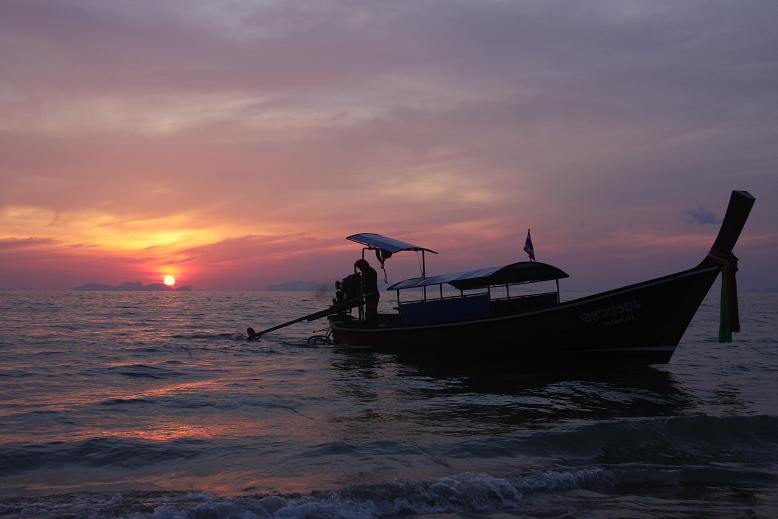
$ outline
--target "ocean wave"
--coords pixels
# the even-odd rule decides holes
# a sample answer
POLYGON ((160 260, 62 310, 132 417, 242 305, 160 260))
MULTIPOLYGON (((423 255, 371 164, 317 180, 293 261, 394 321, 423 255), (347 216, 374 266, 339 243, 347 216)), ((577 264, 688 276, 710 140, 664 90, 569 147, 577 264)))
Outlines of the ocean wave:
MULTIPOLYGON (((697 466, 707 469, 725 463, 740 467, 764 463, 773 467, 778 461, 778 416, 720 417, 697 416, 618 421, 586 425, 564 431, 542 431, 529 434, 501 435, 423 445, 407 441, 376 440, 372 441, 333 441, 314 444, 290 454, 296 459, 311 463, 340 463, 344 459, 379 459, 386 456, 417 458, 421 456, 438 465, 450 467, 462 460, 516 459, 573 466, 665 466, 684 470, 697 466)), ((164 442, 114 437, 96 437, 78 442, 8 443, 0 446, 0 477, 24 471, 70 466, 105 466, 135 468, 167 461, 188 459, 230 449, 232 444, 219 439, 180 438, 164 442)), ((290 404, 274 402, 257 402, 256 407, 293 413, 308 419, 314 419, 290 404)), ((116 398, 100 402, 104 406, 153 405, 157 399, 143 398, 133 399, 116 398)), ((198 399, 187 404, 188 409, 212 406, 212 402, 198 399)), ((255 444, 258 440, 250 435, 235 441, 255 444)))
POLYGON ((234 341, 238 340, 242 341, 246 341, 247 337, 244 333, 236 332, 214 332, 210 333, 206 332, 192 332, 188 333, 172 334, 169 336, 174 339, 195 340, 230 340, 234 341))
POLYGON ((396 480, 377 484, 351 486, 340 490, 316 491, 302 495, 262 495, 246 497, 220 497, 202 493, 149 493, 137 492, 99 496, 94 494, 75 494, 34 498, 22 498, 0 502, 0 514, 15 518, 68 516, 119 517, 138 519, 173 519, 282 518, 286 519, 309 518, 333 518, 366 519, 389 516, 449 513, 480 513, 514 509, 520 506, 525 496, 532 493, 565 491, 575 489, 595 489, 609 484, 610 473, 602 468, 588 468, 575 471, 546 471, 529 475, 499 476, 482 473, 466 473, 421 480, 396 480))
POLYGON ((119 406, 135 404, 150 404, 154 402, 151 399, 138 397, 139 398, 115 398, 101 401, 98 405, 105 406, 119 406))
POLYGON ((0 445, 0 477, 36 469, 61 467, 68 465, 95 467, 113 466, 132 469, 169 461, 192 458, 201 454, 204 441, 195 439, 183 439, 164 442, 156 442, 116 438, 92 438, 81 442, 65 442, 57 441, 40 444, 15 444, 11 443, 0 445))
POLYGON ((690 473, 677 470, 659 470, 655 467, 612 468, 592 466, 587 468, 547 470, 513 475, 497 475, 485 473, 461 473, 426 479, 400 479, 373 484, 355 485, 336 490, 322 490, 299 494, 267 494, 232 497, 196 492, 134 491, 122 493, 80 493, 0 499, 0 516, 17 519, 67 517, 146 519, 356 519, 443 514, 462 514, 466 516, 491 517, 506 512, 528 517, 575 516, 575 511, 601 512, 598 516, 633 516, 636 505, 644 514, 655 516, 672 515, 678 517, 700 517, 764 516, 757 511, 769 513, 778 503, 772 490, 773 480, 752 480, 756 485, 745 485, 747 496, 760 495, 742 503, 733 503, 731 494, 717 491, 743 479, 738 473, 735 480, 724 468, 722 474, 699 470, 690 473), (690 500, 690 487, 698 496, 690 500))
POLYGON ((100 368, 100 370, 130 378, 140 378, 163 379, 174 377, 183 376, 181 372, 174 370, 146 364, 126 364, 124 365, 119 365, 106 368, 100 368))
POLYGON ((778 417, 768 416, 732 416, 726 417, 691 416, 687 417, 656 418, 593 424, 569 434, 552 434, 546 441, 569 452, 581 452, 595 455, 594 461, 601 463, 645 462, 677 464, 685 460, 700 461, 710 457, 722 461, 728 458, 752 458, 758 453, 759 458, 765 455, 772 456, 778 443, 778 417))
POLYGON ((642 419, 617 420, 531 433, 507 434, 467 439, 443 445, 437 449, 436 455, 451 459, 528 457, 565 460, 576 463, 611 464, 630 463, 667 464, 677 465, 690 462, 778 460, 778 416, 731 416, 727 417, 689 416, 642 419))

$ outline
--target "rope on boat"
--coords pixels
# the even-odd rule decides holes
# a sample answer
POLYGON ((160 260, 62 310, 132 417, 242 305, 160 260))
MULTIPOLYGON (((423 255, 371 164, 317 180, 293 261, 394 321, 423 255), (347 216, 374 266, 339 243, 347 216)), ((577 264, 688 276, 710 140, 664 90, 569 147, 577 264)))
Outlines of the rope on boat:
POLYGON ((732 253, 729 259, 721 267, 722 278, 721 287, 720 319, 719 342, 726 343, 732 341, 732 333, 741 331, 740 330, 736 276, 738 259, 732 253))
POLYGON ((720 313, 719 342, 724 343, 732 342, 732 332, 740 332, 740 326, 736 277, 738 258, 731 252, 725 256, 712 252, 708 256, 720 264, 720 270, 722 275, 721 286, 720 313))

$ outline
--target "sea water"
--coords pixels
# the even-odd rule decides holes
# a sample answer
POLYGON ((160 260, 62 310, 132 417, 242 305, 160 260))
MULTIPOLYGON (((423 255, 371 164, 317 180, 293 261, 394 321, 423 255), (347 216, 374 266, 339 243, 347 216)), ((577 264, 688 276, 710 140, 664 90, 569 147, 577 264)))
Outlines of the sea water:
POLYGON ((715 286, 690 326, 670 364, 643 368, 504 365, 478 369, 479 344, 473 344, 473 366, 418 365, 392 356, 306 343, 327 321, 304 323, 266 335, 260 342, 246 342, 242 331, 249 325, 260 329, 328 306, 326 296, 305 293, 257 292, 0 292, 0 515, 11 517, 131 517, 135 518, 376 517, 404 515, 454 517, 778 517, 778 293, 741 293, 742 331, 731 344, 718 344, 718 298, 715 286))

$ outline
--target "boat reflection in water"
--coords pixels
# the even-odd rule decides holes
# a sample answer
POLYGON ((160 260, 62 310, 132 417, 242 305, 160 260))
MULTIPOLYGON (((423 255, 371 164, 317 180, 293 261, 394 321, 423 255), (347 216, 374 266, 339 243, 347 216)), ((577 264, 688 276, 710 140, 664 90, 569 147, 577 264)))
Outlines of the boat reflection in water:
POLYGON ((565 422, 581 422, 640 417, 662 417, 683 414, 694 406, 693 399, 671 373, 649 366, 629 366, 616 370, 593 368, 581 370, 569 365, 545 369, 518 369, 496 364, 482 364, 470 365, 449 363, 444 366, 433 366, 424 359, 349 349, 339 350, 332 364, 337 374, 333 384, 338 392, 353 400, 355 406, 363 406, 372 401, 387 401, 387 392, 394 393, 392 415, 387 417, 385 411, 354 415, 354 427, 371 429, 379 422, 385 425, 389 422, 402 423, 407 427, 451 434, 503 433, 556 427, 565 422), (389 387, 375 387, 379 379, 389 387))
POLYGON ((572 362, 657 364, 669 361, 688 325, 719 273, 723 273, 722 324, 721 340, 731 340, 731 331, 739 331, 734 273, 737 269, 737 260, 732 251, 743 228, 755 199, 746 191, 733 191, 720 231, 710 251, 696 268, 582 298, 560 302, 558 280, 569 277, 562 269, 540 262, 519 262, 503 266, 427 277, 425 255, 436 251, 369 232, 347 237, 365 246, 362 251, 374 250, 381 263, 393 254, 403 251, 416 251, 422 254, 422 271, 420 277, 405 280, 388 287, 397 294, 397 313, 379 315, 377 324, 351 314, 350 305, 331 309, 329 317, 332 338, 335 345, 365 347, 374 351, 431 358, 435 361, 457 357, 466 358, 471 363, 492 362, 507 358, 558 363, 572 362), (518 296, 512 286, 551 281, 556 282, 556 291, 518 296), (421 300, 403 300, 401 293, 410 289, 421 290, 421 300), (444 297, 443 285, 459 290, 458 296, 444 297), (495 294, 498 287, 504 290, 504 297, 495 294))

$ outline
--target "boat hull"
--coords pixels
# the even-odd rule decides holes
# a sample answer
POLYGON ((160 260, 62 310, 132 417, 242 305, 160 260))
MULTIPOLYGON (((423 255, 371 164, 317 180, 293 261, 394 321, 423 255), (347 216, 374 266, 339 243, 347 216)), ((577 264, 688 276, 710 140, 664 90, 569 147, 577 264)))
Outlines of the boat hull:
POLYGON ((510 356, 531 361, 574 362, 631 362, 643 364, 655 364, 668 362, 699 306, 715 280, 720 267, 708 260, 696 268, 630 286, 562 303, 554 307, 537 311, 472 321, 426 326, 368 326, 363 322, 329 317, 335 344, 350 347, 367 347, 375 351, 441 360, 466 358, 476 362, 493 362, 510 356))

